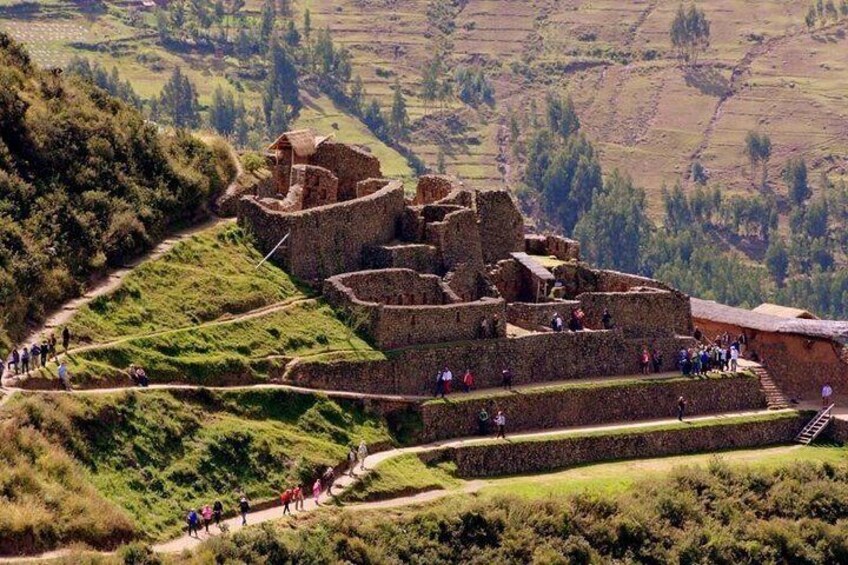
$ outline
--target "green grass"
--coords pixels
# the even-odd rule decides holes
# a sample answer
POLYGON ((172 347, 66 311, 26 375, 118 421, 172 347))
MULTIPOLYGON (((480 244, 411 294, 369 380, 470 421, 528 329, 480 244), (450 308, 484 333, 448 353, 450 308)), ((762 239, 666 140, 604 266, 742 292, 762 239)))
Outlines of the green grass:
POLYGON ((459 486, 463 482, 455 476, 456 467, 454 463, 448 462, 425 464, 415 453, 408 453, 387 460, 381 463, 343 495, 342 499, 346 502, 359 502, 389 499, 434 490, 444 490, 459 486))
POLYGON ((72 335, 79 341, 95 343, 131 336, 190 326, 242 313, 271 304, 305 296, 310 291, 280 269, 266 262, 258 271, 254 266, 263 258, 239 228, 233 225, 224 225, 201 232, 176 245, 162 257, 145 263, 129 274, 115 292, 97 298, 77 312, 69 324, 72 335))
MULTIPOLYGON (((178 533, 187 509, 219 499, 232 511, 241 490, 255 502, 274 498, 284 486, 309 483, 325 467, 343 462, 349 446, 363 440, 372 445, 392 441, 384 421, 351 403, 333 402, 320 395, 304 395, 275 390, 213 392, 203 391, 153 391, 81 396, 53 396, 27 395, 14 399, 5 409, 15 427, 33 432, 41 443, 50 447, 65 467, 30 457, 47 468, 27 477, 29 482, 53 480, 68 490, 66 498, 81 496, 85 503, 58 511, 69 514, 75 507, 87 514, 76 519, 96 521, 99 504, 105 517, 121 515, 142 538, 165 539, 178 533)), ((31 500, 24 494, 18 496, 14 486, 3 490, 14 494, 12 499, 0 496, 0 516, 7 516, 31 500)), ((14 452, 13 462, 28 455, 28 446, 16 444, 3 448, 14 452)), ((35 515, 42 528, 51 527, 49 515, 35 515)), ((21 474, 19 470, 8 468, 1 475, 21 474)), ((7 534, 5 527, 0 533, 0 544, 7 534)), ((38 501, 50 506, 50 499, 38 501)))

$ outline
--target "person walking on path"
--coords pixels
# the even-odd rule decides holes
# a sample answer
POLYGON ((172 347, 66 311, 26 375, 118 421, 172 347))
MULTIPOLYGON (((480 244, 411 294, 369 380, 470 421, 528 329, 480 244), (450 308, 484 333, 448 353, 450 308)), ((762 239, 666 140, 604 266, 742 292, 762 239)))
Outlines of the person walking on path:
POLYGON ((640 356, 640 361, 642 374, 646 375, 650 374, 650 365, 651 359, 650 354, 646 345, 642 350, 640 356))
POLYGON ((30 367, 29 362, 30 358, 30 354, 28 348, 24 346, 20 357, 21 361, 21 372, 29 376, 30 367))
POLYGON ((70 340, 70 332, 67 326, 63 328, 62 335, 62 339, 63 351, 67 354, 69 348, 70 340))
POLYGON ((730 352, 730 369, 733 373, 738 371, 738 367, 739 351, 737 347, 731 347, 730 352))
POLYGON ((313 496, 316 506, 320 505, 319 499, 322 488, 321 480, 319 477, 314 483, 312 488, 312 492, 313 496))
POLYGON ((347 456, 349 468, 348 473, 351 478, 355 476, 354 470, 356 465, 357 459, 357 453, 352 444, 349 448, 348 456, 347 456))
POLYGON ((365 465, 365 461, 368 455, 368 451, 366 443, 362 440, 359 445, 358 450, 358 459, 360 463, 360 471, 366 471, 365 465))
POLYGON ((292 489, 289 488, 280 494, 281 503, 283 506, 283 515, 287 514, 291 515, 290 504, 292 497, 292 489))
POLYGON ((199 537, 199 518, 197 512, 193 509, 191 509, 188 514, 187 517, 188 535, 191 536, 194 532, 195 537, 199 537))
POLYGON ((602 324, 604 329, 607 330, 613 329, 614 325, 613 319, 610 313, 607 308, 604 308, 602 316, 602 324))
POLYGON ((833 390, 832 386, 827 382, 822 389, 822 406, 825 407, 829 406, 831 403, 831 399, 833 394, 833 390))
POLYGON ((220 523, 222 518, 223 512, 223 505, 220 500, 216 500, 213 505, 212 513, 214 518, 215 524, 220 527, 220 523))
POLYGON ((453 373, 446 366, 442 374, 443 386, 443 394, 450 394, 452 391, 452 387, 453 373))
POLYGON ((242 526, 247 525, 247 515, 250 510, 250 505, 248 500, 245 495, 241 495, 239 502, 239 509, 242 519, 242 526))
POLYGON ((8 363, 7 368, 11 370, 13 367, 15 375, 19 374, 20 368, 20 355, 16 347, 11 352, 8 363))
POLYGON ((679 421, 683 421, 684 416, 687 403, 683 396, 680 396, 677 402, 677 406, 678 418, 679 421))
POLYGON ((303 488, 299 485, 294 488, 292 497, 294 501, 295 510, 303 510, 304 500, 303 488))
POLYGON ((53 357, 54 361, 58 362, 57 341, 55 334, 51 333, 48 340, 49 350, 53 357))
POLYGON ((201 509, 201 517, 202 515, 205 531, 208 535, 209 531, 209 526, 212 520, 213 514, 212 508, 207 504, 201 509))
POLYGON ((326 485, 327 495, 333 497, 332 489, 333 483, 335 479, 335 475, 332 467, 328 466, 322 477, 322 484, 326 485))
POLYGON ((497 426, 497 434, 496 439, 501 438, 505 439, 505 432, 506 418, 503 412, 499 410, 496 416, 494 421, 497 426))
POLYGON ((553 331, 558 333, 563 331, 564 324, 563 320, 558 313, 554 313, 551 323, 551 327, 553 331))
POLYGON ((46 339, 43 339, 42 343, 40 347, 40 359, 42 368, 47 366, 49 351, 49 345, 46 339))
POLYGON ((463 377, 462 381, 464 392, 468 393, 474 388, 475 382, 474 376, 470 369, 467 369, 463 377))
POLYGON ((39 366, 39 361, 41 357, 41 348, 37 342, 31 346, 30 353, 33 369, 37 369, 39 366))
POLYGON ((441 396, 444 400, 445 396, 445 388, 444 373, 441 371, 439 371, 436 378, 436 384, 434 397, 438 397, 441 396))
POLYGON ((70 376, 68 372, 66 361, 62 361, 58 369, 58 377, 63 388, 68 391, 72 390, 70 383, 70 376))
POLYGON ((502 386, 504 389, 511 390, 513 382, 513 374, 509 368, 504 368, 502 371, 502 386))
POLYGON ((477 418, 478 422, 478 431, 479 435, 484 436, 488 435, 489 431, 489 415, 485 408, 481 408, 477 418))

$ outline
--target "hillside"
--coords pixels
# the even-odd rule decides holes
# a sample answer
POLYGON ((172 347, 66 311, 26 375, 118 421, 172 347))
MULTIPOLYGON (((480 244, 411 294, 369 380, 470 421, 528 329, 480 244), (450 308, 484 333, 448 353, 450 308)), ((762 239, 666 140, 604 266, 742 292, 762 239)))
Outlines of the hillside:
POLYGON ((76 293, 87 279, 144 251, 175 226, 194 221, 208 214, 207 202, 228 180, 234 170, 226 143, 211 147, 187 134, 162 135, 134 109, 89 84, 37 69, 21 46, 0 33, 0 124, 0 285, 4 289, 0 297, 0 345, 9 337, 20 338, 26 322, 39 319, 42 315, 76 293))

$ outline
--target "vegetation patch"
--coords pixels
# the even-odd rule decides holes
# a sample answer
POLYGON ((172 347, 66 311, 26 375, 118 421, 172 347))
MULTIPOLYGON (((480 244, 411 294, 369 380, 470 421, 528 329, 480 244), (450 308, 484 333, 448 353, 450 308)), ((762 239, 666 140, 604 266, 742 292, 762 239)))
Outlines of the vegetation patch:
POLYGON ((450 462, 427 464, 416 454, 408 453, 384 461, 344 493, 342 499, 347 502, 359 502, 380 500, 412 495, 422 492, 448 489, 458 486, 462 482, 455 476, 456 466, 450 462))

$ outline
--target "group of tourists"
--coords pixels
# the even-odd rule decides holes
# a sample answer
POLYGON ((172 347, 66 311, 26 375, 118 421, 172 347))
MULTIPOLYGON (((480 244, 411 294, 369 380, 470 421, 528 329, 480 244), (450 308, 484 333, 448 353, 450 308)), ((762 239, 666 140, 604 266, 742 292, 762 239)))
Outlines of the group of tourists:
MULTIPOLYGON (((585 314, 580 307, 575 306, 571 308, 567 329, 573 332, 584 331, 584 326, 585 314)), ((559 313, 554 313, 550 325, 552 331, 557 332, 562 332, 566 327, 564 320, 559 313)), ((601 319, 603 329, 608 330, 614 328, 613 318, 608 309, 604 308, 601 319)))
MULTIPOLYGON (((478 414, 478 433, 482 436, 487 436, 490 432, 490 415, 484 406, 478 414)), ((496 438, 501 438, 505 439, 506 419, 505 413, 501 410, 497 410, 496 414, 493 420, 494 425, 496 426, 497 432, 496 438)))
MULTIPOLYGON (((439 397, 444 398, 454 390, 453 384, 454 376, 452 371, 446 366, 438 372, 436 376, 434 397, 439 397)), ((466 369, 459 381, 459 386, 462 391, 468 393, 475 389, 475 375, 470 369, 466 369)), ((513 372, 508 368, 504 368, 501 372, 501 386, 507 390, 511 390, 513 385, 513 372)))
POLYGON ((737 371, 740 353, 739 344, 734 342, 730 345, 715 344, 693 348, 684 348, 680 350, 678 362, 680 370, 684 376, 692 376, 705 375, 711 371, 737 371))
MULTIPOLYGON (((44 336, 40 342, 36 341, 30 347, 24 346, 19 349, 15 348, 11 351, 7 358, 7 369, 15 375, 29 375, 31 371, 42 367, 46 368, 49 360, 51 358, 58 364, 57 337, 52 333, 48 336, 44 336)), ((62 343, 63 351, 67 352, 70 341, 70 332, 67 327, 62 330, 62 343)))
POLYGON ((134 364, 131 364, 128 370, 129 376, 134 385, 141 387, 145 387, 149 386, 149 379, 146 374, 143 368, 134 364))
MULTIPOLYGON (((328 466, 322 475, 312 483, 311 492, 307 486, 298 485, 283 489, 280 494, 280 503, 283 508, 283 515, 292 514, 292 504, 295 511, 303 511, 306 497, 311 493, 316 506, 320 505, 320 496, 325 490, 328 496, 334 496, 332 490, 336 478, 334 469, 328 466)), ((216 500, 211 507, 208 503, 199 509, 190 509, 186 517, 188 535, 198 536, 201 525, 209 534, 209 525, 214 524, 223 530, 221 524, 224 508, 220 500, 216 500)), ((348 473, 351 477, 355 476, 354 470, 358 466, 361 472, 366 470, 365 461, 369 454, 367 446, 364 440, 359 443, 358 448, 353 445, 349 446, 348 457, 348 473)), ((247 518, 251 508, 249 499, 242 493, 239 498, 238 507, 238 512, 241 517, 241 526, 247 525, 247 518)))
POLYGON ((639 357, 640 366, 642 374, 647 375, 651 373, 660 373, 663 366, 663 354, 657 347, 653 348, 653 351, 649 351, 647 346, 641 350, 639 357))

